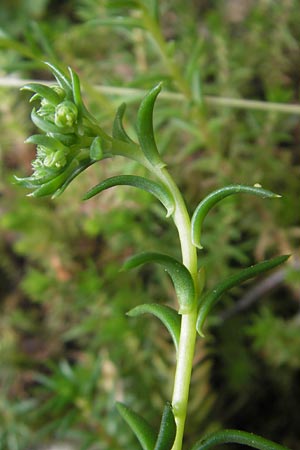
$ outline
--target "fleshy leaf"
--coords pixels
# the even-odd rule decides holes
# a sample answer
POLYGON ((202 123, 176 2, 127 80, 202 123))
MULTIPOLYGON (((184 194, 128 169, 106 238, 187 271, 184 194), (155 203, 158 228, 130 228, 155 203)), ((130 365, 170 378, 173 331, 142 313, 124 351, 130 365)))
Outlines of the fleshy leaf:
POLYGON ((172 447, 175 439, 176 433, 176 424, 173 412, 172 405, 169 403, 167 403, 164 409, 163 413, 159 432, 155 446, 153 450, 170 450, 172 447))
POLYGON ((82 199, 86 200, 107 189, 119 185, 126 185, 135 187, 146 191, 150 193, 156 197, 163 204, 167 210, 167 218, 173 213, 174 209, 174 205, 173 200, 171 196, 166 189, 159 184, 146 178, 137 176, 129 175, 121 175, 106 179, 88 191, 82 199))
MULTIPOLYGON (((74 144, 78 144, 78 136, 77 136, 74 134, 63 134, 60 132, 54 132, 56 133, 51 133, 51 136, 58 140, 63 144, 68 147, 69 147, 74 144)), ((61 127, 60 130, 61 132, 61 127)))
POLYGON ((74 102, 76 105, 79 111, 81 111, 82 107, 82 100, 80 84, 80 80, 76 72, 73 71, 71 67, 69 67, 69 72, 71 76, 72 85, 72 89, 74 102))
POLYGON ((47 173, 48 171, 48 174, 38 178, 34 175, 27 177, 19 177, 15 175, 14 176, 16 183, 17 184, 26 188, 35 189, 51 180, 55 177, 61 174, 65 169, 64 167, 62 168, 57 170, 52 168, 48 168, 46 172, 47 173))
POLYGON ((124 128, 123 123, 123 119, 125 112, 126 108, 126 104, 122 103, 118 109, 116 113, 113 125, 112 134, 113 138, 129 143, 133 143, 132 139, 129 137, 124 128))
POLYGON ((175 346, 177 352, 178 351, 180 332, 181 319, 177 312, 174 309, 164 305, 154 304, 143 304, 137 306, 129 311, 127 314, 128 316, 133 317, 138 316, 142 314, 149 313, 160 319, 165 326, 168 330, 171 336, 175 346))
POLYGON ((153 450, 155 445, 155 433, 151 426, 145 420, 145 419, 122 403, 118 402, 116 405, 119 412, 123 418, 127 423, 136 436, 142 446, 143 450, 153 450))
POLYGON ((34 92, 39 96, 42 98, 44 98, 54 105, 58 105, 59 104, 61 100, 59 96, 55 91, 55 90, 48 86, 37 83, 28 83, 21 88, 21 90, 28 90, 34 92))
POLYGON ((29 143, 37 145, 43 146, 54 151, 58 150, 62 150, 66 149, 66 146, 65 146, 58 140, 52 137, 45 135, 38 134, 30 136, 28 139, 26 139, 25 143, 29 143))
POLYGON ((200 305, 197 320, 197 325, 196 325, 198 333, 203 337, 203 326, 208 314, 212 308, 217 302, 219 300, 223 293, 245 281, 254 277, 255 276, 273 268, 281 264, 286 261, 289 257, 289 255, 284 255, 272 259, 264 261, 246 268, 231 276, 222 282, 218 284, 215 288, 206 293, 202 299, 200 299, 200 305))
POLYGON ((152 165, 160 168, 165 167, 166 164, 162 161, 158 151, 157 146, 155 141, 153 125, 153 112, 155 101, 161 89, 161 82, 148 93, 142 101, 138 111, 137 122, 137 132, 139 141, 141 148, 145 155, 152 165))
POLYGON ((73 180, 74 179, 88 167, 94 163, 96 161, 93 161, 89 159, 83 161, 80 161, 79 166, 74 168, 67 178, 60 187, 60 188, 55 191, 52 196, 52 199, 54 199, 61 195, 66 189, 73 180))
POLYGON ((72 93, 72 85, 70 81, 62 70, 60 70, 57 66, 52 63, 48 62, 44 63, 49 66, 59 85, 63 88, 66 93, 68 97, 70 97, 72 93))
POLYGON ((224 430, 218 431, 211 434, 198 441, 192 448, 191 450, 208 450, 217 446, 228 443, 245 445, 259 450, 289 450, 285 447, 255 434, 239 430, 229 429, 224 430))
POLYGON ((179 314, 185 314, 190 312, 195 307, 195 290, 193 281, 190 273, 186 267, 178 261, 168 255, 152 252, 146 252, 135 255, 126 261, 123 267, 126 270, 131 269, 146 263, 157 263, 163 266, 169 274, 173 282, 180 307, 179 310, 179 314))
POLYGON ((200 202, 195 211, 193 215, 191 223, 192 235, 192 240, 193 244, 200 249, 204 247, 201 246, 200 240, 202 224, 207 214, 212 207, 217 203, 228 196, 235 194, 241 193, 245 193, 252 194, 265 198, 276 198, 280 197, 280 196, 270 191, 263 189, 258 186, 234 185, 230 185, 212 192, 200 202))

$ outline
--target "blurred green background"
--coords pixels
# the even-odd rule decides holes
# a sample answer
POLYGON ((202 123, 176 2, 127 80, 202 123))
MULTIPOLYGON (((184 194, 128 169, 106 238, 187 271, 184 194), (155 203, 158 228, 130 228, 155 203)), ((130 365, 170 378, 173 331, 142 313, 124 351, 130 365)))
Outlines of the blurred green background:
POLYGON ((225 427, 252 431, 285 444, 295 450, 300 449, 299 407, 300 403, 300 275, 299 271, 300 199, 300 106, 298 113, 285 113, 274 110, 273 102, 298 104, 300 84, 300 4, 298 0, 186 0, 159 1, 143 1, 140 8, 134 1, 100 0, 2 0, 0 7, 0 112, 1 124, 0 147, 0 281, 0 450, 36 450, 58 441, 69 442, 74 449, 139 449, 138 444, 115 410, 114 401, 122 400, 144 415, 154 426, 158 426, 163 405, 170 398, 175 359, 169 336, 154 319, 127 319, 125 312, 140 302, 174 302, 172 285, 164 273, 151 267, 129 274, 120 273, 119 268, 127 255, 144 250, 157 250, 180 257, 175 228, 164 216, 164 211, 149 195, 130 188, 115 188, 83 204, 80 199, 89 188, 109 175, 133 172, 143 175, 141 168, 118 157, 91 168, 73 183, 62 197, 55 200, 29 198, 24 190, 13 184, 13 174, 25 176, 31 173, 30 162, 36 150, 23 141, 36 130, 30 120, 29 94, 19 91, 20 79, 51 80, 43 60, 72 66, 80 75, 86 103, 104 128, 110 131, 116 107, 125 100, 128 104, 126 126, 130 136, 135 137, 134 119, 141 96, 137 91, 113 90, 120 87, 146 90, 162 79, 165 85, 155 108, 155 124, 159 148, 184 194, 191 212, 207 193, 228 183, 253 184, 257 183, 282 195, 282 200, 265 201, 247 196, 234 196, 213 209, 205 221, 203 241, 205 249, 199 256, 206 269, 208 287, 242 267, 274 255, 289 253, 293 255, 286 266, 260 279, 253 280, 225 296, 210 321, 206 341, 197 347, 185 446, 189 448, 203 433, 225 427), (246 102, 240 108, 211 103, 206 96, 264 101, 269 105, 268 110, 254 109, 246 102), (113 88, 109 95, 96 88, 104 85, 113 88), (182 96, 167 96, 166 91, 182 96))

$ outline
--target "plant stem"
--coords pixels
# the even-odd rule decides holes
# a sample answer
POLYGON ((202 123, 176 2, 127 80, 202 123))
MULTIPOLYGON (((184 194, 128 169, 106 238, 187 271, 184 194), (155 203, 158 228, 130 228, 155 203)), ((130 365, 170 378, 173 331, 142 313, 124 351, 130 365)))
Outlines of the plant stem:
MULTIPOLYGON (((181 328, 174 384, 172 403, 177 429, 175 441, 171 450, 181 450, 187 410, 190 383, 196 338, 196 330, 197 308, 194 298, 194 308, 190 313, 182 315, 181 328)), ((175 201, 174 222, 178 230, 181 247, 183 264, 187 267, 191 274, 194 281, 196 292, 197 290, 197 257, 196 250, 191 241, 191 230, 190 219, 184 201, 180 192, 167 170, 163 167, 157 174, 161 180, 166 184, 173 195, 175 201)))

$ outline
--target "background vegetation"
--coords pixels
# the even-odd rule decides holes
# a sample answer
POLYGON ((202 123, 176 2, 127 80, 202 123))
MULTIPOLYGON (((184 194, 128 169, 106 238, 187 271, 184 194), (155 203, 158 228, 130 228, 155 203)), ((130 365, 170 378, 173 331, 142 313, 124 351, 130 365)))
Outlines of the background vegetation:
POLYGON ((85 203, 79 202, 82 195, 103 177, 123 170, 128 173, 132 168, 120 158, 91 169, 72 185, 63 197, 54 201, 30 199, 12 181, 12 174, 29 174, 34 148, 22 143, 34 130, 29 118, 28 94, 7 85, 19 79, 49 79, 49 73, 41 62, 47 60, 71 66, 79 73, 83 83, 86 102, 102 124, 110 129, 116 107, 123 101, 128 102, 127 127, 134 138, 135 132, 129 119, 135 115, 142 91, 160 80, 164 80, 164 91, 156 105, 155 116, 159 146, 192 209, 210 191, 229 183, 259 184, 282 195, 281 201, 262 201, 246 196, 234 196, 211 212, 205 223, 204 251, 201 256, 210 285, 239 267, 280 253, 292 253, 289 264, 264 279, 252 281, 225 298, 211 320, 205 345, 199 341, 196 355, 186 445, 204 432, 224 427, 241 428, 284 443, 295 450, 300 449, 299 407, 300 401, 300 295, 299 252, 300 227, 299 204, 300 191, 299 114, 277 112, 272 102, 297 104, 299 100, 300 76, 300 6, 298 0, 159 1, 159 27, 155 27, 155 1, 144 1, 144 11, 132 1, 76 0, 55 1, 3 0, 0 7, 0 74, 6 78, 0 89, 1 138, 0 271, 1 316, 0 321, 0 450, 34 449, 59 440, 70 441, 76 449, 137 449, 137 443, 116 412, 114 402, 122 399, 143 412, 153 424, 158 423, 162 406, 170 395, 174 356, 169 338, 154 319, 142 324, 136 319, 127 319, 124 313, 140 302, 174 300, 171 286, 163 273, 148 268, 138 273, 118 273, 122 261, 133 252, 153 249, 178 255, 175 231, 164 218, 164 211, 147 195, 135 190, 115 188, 85 203), (239 108, 212 103, 208 96, 268 101, 269 110, 259 110, 244 102, 239 108), (100 85, 127 89, 105 92, 96 88, 100 85))

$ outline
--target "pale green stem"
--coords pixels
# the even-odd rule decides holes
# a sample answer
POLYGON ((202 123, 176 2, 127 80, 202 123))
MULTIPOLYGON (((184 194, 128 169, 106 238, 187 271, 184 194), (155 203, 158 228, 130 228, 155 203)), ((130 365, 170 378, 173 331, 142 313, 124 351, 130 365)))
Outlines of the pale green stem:
MULTIPOLYGON (((196 329, 197 309, 196 304, 190 313, 182 315, 181 329, 174 384, 172 403, 177 429, 175 441, 172 450, 181 450, 187 411, 188 400, 194 354, 196 335, 196 329)), ((164 168, 156 172, 157 176, 166 184, 173 195, 175 202, 174 222, 178 230, 181 247, 183 264, 189 269, 195 284, 197 290, 197 257, 196 250, 191 241, 191 230, 190 219, 184 201, 180 192, 167 170, 164 168)))

